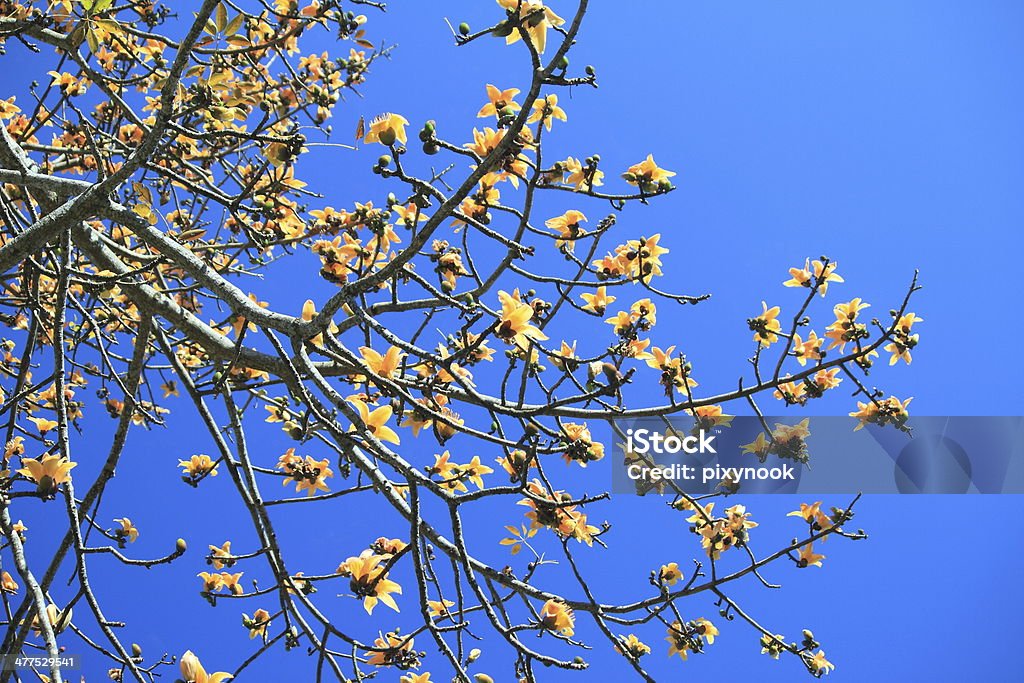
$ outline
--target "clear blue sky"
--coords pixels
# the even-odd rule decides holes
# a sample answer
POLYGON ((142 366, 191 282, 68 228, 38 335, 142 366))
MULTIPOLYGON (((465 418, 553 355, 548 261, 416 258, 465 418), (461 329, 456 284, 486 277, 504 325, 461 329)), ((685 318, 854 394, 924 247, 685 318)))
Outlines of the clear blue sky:
MULTIPOLYGON (((652 150, 661 165, 676 171, 677 192, 650 207, 627 210, 619 221, 632 232, 661 232, 674 260, 662 286, 691 293, 713 292, 711 301, 659 322, 656 344, 680 344, 694 362, 703 389, 731 389, 752 348, 743 320, 758 311, 761 298, 791 307, 799 295, 779 287, 787 268, 822 253, 834 258, 847 281, 838 297, 864 296, 883 317, 919 267, 925 288, 914 301, 923 339, 910 369, 878 372, 877 384, 900 396, 913 396, 917 414, 1021 415, 1019 339, 1024 329, 1017 303, 1024 208, 1024 127, 1021 123, 1024 5, 996 2, 593 3, 571 65, 595 64, 601 88, 558 93, 570 121, 551 141, 556 155, 600 153, 608 170, 623 168, 652 150)), ((785 587, 773 593, 753 584, 735 592, 744 608, 794 640, 802 628, 812 628, 836 666, 833 681, 1013 679, 1003 664, 1018 645, 1016 615, 1024 605, 1024 588, 1012 578, 1022 569, 1024 542, 1006 523, 1021 511, 1020 497, 875 497, 862 499, 856 523, 872 535, 865 543, 828 541, 824 568, 800 571, 782 563, 765 574, 785 587)), ((242 605, 226 602, 212 610, 197 594, 202 549, 230 537, 241 550, 251 541, 248 524, 225 475, 194 491, 175 478, 175 462, 193 452, 213 451, 181 401, 168 431, 132 434, 127 461, 104 502, 105 518, 130 514, 144 534, 131 550, 141 556, 163 554, 183 534, 195 551, 170 567, 138 571, 128 590, 113 582, 126 570, 95 558, 94 582, 112 606, 107 616, 139 625, 131 633, 149 654, 193 648, 212 671, 231 668, 255 648, 238 623, 242 605)), ((392 61, 376 64, 362 99, 350 98, 333 120, 339 141, 348 142, 358 116, 396 110, 414 123, 437 118, 441 136, 466 140, 489 82, 504 88, 525 86, 523 52, 493 41, 455 49, 441 14, 477 27, 493 22, 501 10, 490 2, 394 2, 385 17, 371 13, 370 35, 398 44, 392 61)), ((678 517, 665 514, 657 500, 620 497, 590 514, 614 522, 609 551, 582 552, 584 570, 605 600, 634 598, 650 569, 670 560, 687 567, 696 547, 678 517)), ((637 632, 655 649, 644 663, 658 680, 793 681, 804 675, 796 659, 760 656, 755 632, 741 622, 723 623, 710 600, 698 596, 682 606, 688 617, 711 617, 722 633, 708 653, 685 662, 666 659, 663 628, 637 632)), ((402 533, 398 519, 380 520, 375 509, 338 506, 327 520, 309 506, 292 506, 281 519, 287 546, 314 558, 306 573, 324 573, 382 533, 402 533)), ((304 175, 338 207, 383 196, 389 189, 368 172, 378 149, 312 153, 304 175)), ((762 549, 798 533, 797 523, 782 516, 801 502, 780 496, 745 501, 761 524, 754 538, 762 549)), ((298 277, 258 291, 263 298, 296 311, 307 296, 326 297, 331 286, 298 277)), ((304 680, 310 664, 301 651, 273 657, 245 681, 304 680)), ((624 680, 628 667, 597 640, 588 681, 624 680)), ((413 623, 413 586, 406 566, 403 616, 386 614, 381 626, 413 623)), ((502 517, 480 514, 469 523, 480 539, 500 538, 502 517)), ((431 652, 424 665, 440 682, 450 678, 425 638, 418 646, 431 652)), ((596 489, 607 472, 594 465, 585 480, 596 489)), ((509 560, 497 546, 483 555, 500 565, 509 560)), ((820 410, 843 411, 851 404, 846 395, 820 410)), ((30 527, 62 511, 48 504, 30 527)), ((484 666, 499 681, 509 680, 509 669, 484 666)), ((352 624, 373 625, 345 603, 352 624)), ((581 206, 595 221, 607 206, 581 206)), ((485 662, 498 661, 499 647, 489 644, 485 662)), ((34 555, 46 540, 32 538, 28 551, 34 555)), ((398 681, 398 673, 384 672, 377 680, 398 681)), ((245 574, 266 577, 262 566, 245 574)), ((87 666, 90 681, 103 673, 87 666)))

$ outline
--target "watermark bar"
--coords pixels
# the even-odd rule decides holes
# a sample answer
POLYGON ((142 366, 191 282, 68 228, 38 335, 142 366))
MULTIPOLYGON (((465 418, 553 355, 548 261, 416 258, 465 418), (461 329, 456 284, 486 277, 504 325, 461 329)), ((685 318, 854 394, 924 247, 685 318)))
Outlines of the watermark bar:
POLYGON ((619 420, 615 424, 616 444, 612 491, 621 494, 683 493, 698 495, 724 490, 747 493, 797 493, 820 494, 897 493, 974 494, 1024 493, 1024 417, 916 416, 900 426, 865 424, 846 416, 799 417, 719 416, 699 422, 688 415, 668 419, 619 420))
POLYGON ((0 670, 7 671, 21 671, 32 670, 47 673, 54 665, 62 671, 80 669, 81 663, 80 655, 60 653, 55 659, 45 654, 33 655, 27 655, 23 653, 0 653, 0 670))

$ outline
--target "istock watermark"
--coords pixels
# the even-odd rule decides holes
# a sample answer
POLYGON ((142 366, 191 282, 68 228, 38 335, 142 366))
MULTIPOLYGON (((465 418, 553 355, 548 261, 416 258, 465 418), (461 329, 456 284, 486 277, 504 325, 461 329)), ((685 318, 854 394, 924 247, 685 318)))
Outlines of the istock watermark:
POLYGON ((699 423, 686 415, 668 419, 619 420, 613 425, 617 439, 612 490, 617 493, 684 493, 697 495, 714 492, 848 494, 869 493, 1024 493, 1024 417, 913 417, 900 428, 865 424, 846 416, 794 417, 720 416, 713 424, 699 423))

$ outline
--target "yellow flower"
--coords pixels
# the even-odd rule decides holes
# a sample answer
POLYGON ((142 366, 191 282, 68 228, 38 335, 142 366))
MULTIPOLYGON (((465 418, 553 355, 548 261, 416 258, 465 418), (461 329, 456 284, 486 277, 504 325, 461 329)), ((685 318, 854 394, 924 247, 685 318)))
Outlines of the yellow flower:
POLYGON ((806 391, 807 387, 802 381, 800 384, 789 381, 780 383, 773 392, 774 397, 785 401, 788 405, 804 403, 807 399, 806 391))
POLYGON ((32 422, 36 427, 40 434, 44 436, 50 431, 58 426, 58 421, 44 418, 29 417, 28 420, 32 422))
MULTIPOLYGON (((399 437, 387 424, 393 413, 392 407, 388 405, 375 409, 371 412, 367 404, 363 400, 352 398, 349 402, 355 406, 367 431, 379 440, 397 444, 401 443, 399 437)), ((354 424, 351 431, 356 431, 354 424)))
POLYGON ((676 620, 671 624, 667 630, 668 635, 666 641, 670 643, 668 654, 669 658, 677 654, 685 661, 688 657, 688 652, 694 648, 691 640, 684 631, 680 621, 676 620))
POLYGON ((530 323, 535 314, 534 308, 528 304, 520 301, 517 296, 511 295, 504 291, 499 291, 499 299, 502 305, 502 311, 499 325, 495 333, 500 338, 509 343, 524 349, 529 346, 529 340, 541 341, 548 339, 547 335, 530 323))
POLYGON ((337 573, 350 578, 350 588, 356 596, 363 598, 363 605, 367 613, 371 614, 378 602, 382 602, 398 613, 399 608, 391 593, 402 595, 402 589, 399 584, 386 578, 385 568, 378 565, 387 558, 367 550, 357 557, 350 557, 338 567, 337 573))
POLYGON ((825 653, 820 649, 815 655, 806 660, 808 668, 812 670, 816 675, 820 675, 823 672, 827 674, 836 667, 825 658, 825 653))
POLYGON ((813 377, 814 384, 822 391, 836 387, 844 380, 838 376, 840 371, 839 367, 828 370, 819 370, 813 377))
POLYGON ((826 559, 824 555, 813 553, 813 542, 801 547, 797 564, 798 567, 803 568, 810 566, 822 567, 821 559, 826 559))
POLYGON ((577 159, 573 157, 569 157, 560 163, 560 168, 569 175, 565 179, 565 183, 575 186, 576 191, 589 192, 595 187, 603 185, 604 172, 596 168, 596 166, 585 166, 577 159))
POLYGON ((226 540, 221 547, 213 545, 208 545, 211 552, 210 562, 215 569, 221 569, 232 566, 234 562, 231 551, 231 540, 226 540))
POLYGON ((431 675, 429 671, 421 674, 415 674, 410 672, 406 674, 400 679, 399 683, 431 683, 431 675))
POLYGON ((121 539, 126 539, 127 541, 132 543, 136 541, 139 535, 139 531, 129 518, 126 517, 112 520, 120 524, 121 528, 115 531, 115 535, 121 539))
POLYGON ((662 565, 659 571, 658 576, 659 580, 663 583, 670 586, 674 585, 683 578, 683 574, 679 568, 677 563, 673 562, 666 565, 662 565))
POLYGON ((179 460, 179 466, 183 468, 183 475, 189 478, 196 479, 208 476, 217 476, 217 465, 208 455, 202 454, 191 456, 189 460, 179 460))
POLYGON ((247 622, 249 630, 249 638, 252 639, 258 636, 265 637, 267 628, 270 622, 270 613, 266 610, 261 608, 256 610, 251 618, 243 617, 245 623, 247 622))
POLYGON ((734 416, 724 414, 721 406, 714 405, 710 406, 703 406, 697 407, 694 411, 694 415, 700 428, 709 429, 719 426, 730 426, 734 416))
POLYGON ((837 323, 851 323, 855 322, 861 310, 871 306, 869 303, 863 302, 861 298, 855 298, 848 302, 837 304, 833 309, 837 323))
POLYGON ((495 85, 487 84, 486 88, 489 102, 480 109, 477 115, 478 118, 490 116, 495 116, 502 110, 507 108, 515 112, 520 110, 521 106, 514 101, 514 97, 520 93, 520 90, 513 88, 505 90, 499 90, 495 85))
POLYGON ((604 286, 599 286, 593 294, 585 292, 581 294, 581 298, 587 303, 581 309, 592 312, 598 315, 603 315, 608 305, 615 301, 616 297, 607 294, 607 288, 604 286))
POLYGON ((900 317, 896 324, 894 332, 894 339, 883 348, 892 354, 889 365, 893 365, 902 359, 909 365, 912 361, 911 351, 919 343, 919 334, 910 334, 913 323, 924 321, 913 313, 909 313, 900 317))
POLYGON ((493 473, 493 469, 482 464, 479 456, 474 456, 468 465, 459 466, 460 473, 465 479, 478 486, 479 490, 484 488, 482 476, 488 474, 493 473))
POLYGON ((704 638, 708 644, 713 644, 715 636, 719 635, 719 631, 710 621, 705 618, 699 618, 693 621, 697 635, 704 638))
POLYGON ((819 510, 823 501, 818 501, 812 504, 801 503, 799 510, 793 511, 787 514, 787 516, 797 516, 803 518, 806 522, 811 523, 821 520, 823 518, 827 520, 827 517, 819 510))
POLYGON ((562 425, 563 439, 566 448, 563 458, 568 464, 576 462, 585 468, 588 463, 598 461, 604 457, 604 445, 599 442, 594 442, 590 431, 586 424, 570 423, 566 422, 562 425))
POLYGON ((14 103, 16 99, 15 95, 4 100, 0 99, 0 120, 8 120, 21 112, 20 108, 14 103))
POLYGON ((628 311, 620 311, 614 316, 606 319, 605 322, 613 326, 613 330, 616 335, 623 335, 631 331, 633 327, 634 320, 628 311))
POLYGON ((414 641, 412 637, 402 636, 395 632, 390 632, 375 639, 374 646, 380 650, 371 651, 366 663, 377 666, 395 666, 405 669, 413 668, 419 665, 418 655, 413 649, 414 641))
POLYGON ((308 455, 303 458, 294 454, 294 448, 290 448, 279 459, 277 467, 288 475, 281 484, 285 485, 294 482, 296 486, 296 492, 305 491, 307 496, 312 496, 318 491, 330 491, 324 480, 333 477, 333 472, 329 466, 329 459, 316 460, 308 455))
POLYGON ((10 458, 16 455, 19 456, 25 453, 24 442, 24 436, 15 436, 9 441, 8 441, 5 447, 5 457, 10 458))
POLYGON ((75 462, 64 460, 61 456, 53 455, 46 455, 41 461, 33 458, 22 458, 22 469, 16 470, 20 474, 26 476, 37 484, 41 492, 48 494, 55 493, 59 485, 71 479, 70 470, 77 466, 75 462))
MULTIPOLYGON (((245 316, 233 314, 230 318, 230 323, 237 339, 241 332, 247 325, 250 332, 254 332, 258 329, 256 325, 248 320, 245 316)), ((255 294, 250 293, 248 296, 249 300, 259 308, 265 309, 269 306, 268 302, 258 300, 255 294)))
POLYGON ((909 333, 914 323, 919 322, 923 322, 923 319, 917 316, 913 313, 908 313, 902 316, 901 316, 896 325, 897 330, 905 334, 909 333))
POLYGON ((241 595, 244 593, 244 589, 239 582, 244 573, 241 572, 232 574, 227 572, 220 572, 220 584, 218 588, 225 588, 235 595, 241 595))
MULTIPOLYGON (((55 604, 51 603, 45 607, 45 616, 55 633, 59 634, 64 631, 71 622, 73 611, 69 608, 61 611, 55 604)), ((41 623, 37 614, 33 617, 30 627, 37 634, 41 633, 41 623)))
POLYGON ((818 338, 815 331, 812 330, 805 342, 797 332, 793 336, 793 348, 792 353, 797 359, 801 366, 805 366, 808 359, 820 360, 820 349, 823 339, 818 338))
POLYGON ((886 399, 877 401, 873 400, 866 403, 857 402, 858 410, 850 413, 849 416, 857 418, 859 422, 854 431, 860 430, 867 424, 871 423, 883 426, 891 424, 901 429, 909 418, 907 406, 913 399, 912 397, 902 401, 893 395, 886 399))
POLYGON ((582 231, 579 223, 588 221, 583 213, 577 210, 569 210, 560 216, 549 219, 544 223, 547 227, 558 231, 560 238, 555 243, 558 248, 565 247, 569 252, 573 251, 576 239, 578 239, 582 231))
POLYGON ((66 72, 49 71, 48 73, 53 79, 51 85, 57 86, 67 96, 71 97, 84 94, 91 82, 86 78, 78 79, 70 73, 66 72))
POLYGON ((497 458, 496 461, 512 479, 517 479, 523 475, 523 470, 527 468, 527 461, 530 469, 535 468, 536 464, 533 458, 528 459, 528 453, 520 449, 515 449, 505 456, 497 458))
POLYGON ((777 660, 781 654, 786 650, 785 639, 784 635, 776 633, 773 637, 766 634, 761 636, 760 643, 762 647, 761 654, 767 654, 777 660))
POLYGON ((19 585, 7 571, 3 571, 0 575, 0 590, 7 593, 17 593, 19 590, 19 585))
POLYGON ((660 276, 662 272, 661 268, 662 262, 660 257, 670 251, 669 249, 659 246, 661 234, 656 234, 648 238, 643 238, 639 240, 629 240, 624 247, 620 247, 622 256, 626 258, 630 274, 648 284, 653 276, 660 276))
POLYGON ((771 450, 772 444, 766 437, 764 432, 760 432, 753 442, 743 445, 742 450, 743 453, 752 453, 763 460, 771 450))
MULTIPOLYGON (((519 18, 523 23, 523 28, 529 37, 532 44, 539 53, 544 53, 546 46, 547 28, 560 26, 564 24, 565 20, 557 15, 538 0, 497 0, 499 5, 508 10, 519 10, 519 18)), ((506 36, 506 44, 513 44, 521 39, 519 28, 507 24, 505 28, 511 30, 506 36)))
POLYGON ((766 302, 762 301, 763 313, 754 318, 748 319, 748 326, 754 333, 753 339, 761 344, 762 346, 767 347, 779 340, 777 335, 781 330, 781 325, 777 318, 781 311, 780 307, 776 306, 769 308, 766 302))
POLYGON ((644 192, 663 191, 671 188, 671 182, 667 179, 674 177, 676 173, 660 168, 653 159, 653 155, 649 154, 645 160, 629 167, 623 178, 630 184, 640 187, 644 192))
POLYGON ((811 264, 810 259, 805 259, 805 266, 801 268, 789 268, 791 279, 782 283, 788 287, 813 287, 817 284, 818 292, 823 298, 826 294, 829 282, 844 282, 843 278, 834 272, 837 266, 836 262, 830 262, 826 265, 822 260, 816 260, 811 264))
POLYGON ((566 537, 571 537, 592 546, 594 534, 600 532, 598 528, 587 523, 587 516, 574 505, 566 505, 564 501, 565 494, 560 491, 550 493, 538 480, 532 480, 526 489, 541 502, 532 498, 524 498, 516 504, 527 506, 530 510, 525 515, 530 522, 530 529, 547 527, 566 537))
POLYGON ((197 657, 189 650, 184 653, 180 660, 180 669, 182 677, 185 683, 221 683, 232 678, 231 674, 223 672, 208 674, 205 670, 197 657))
MULTIPOLYGON (((312 321, 317 313, 315 303, 311 300, 306 300, 303 305, 301 316, 302 320, 306 322, 312 321)), ((318 334, 309 340, 310 342, 318 346, 324 346, 323 334, 318 334)), ((338 328, 332 320, 328 327, 328 331, 333 334, 337 332, 338 328)), ((264 407, 274 415, 274 406, 266 406, 264 407)), ((274 421, 268 417, 267 422, 274 421)))
POLYGON ((618 644, 615 648, 617 652, 625 652, 634 659, 638 659, 643 656, 651 653, 651 648, 637 638, 636 634, 630 634, 628 637, 618 637, 618 644))
POLYGON ((568 636, 573 636, 574 618, 572 609, 564 603, 554 599, 549 599, 543 606, 540 613, 541 624, 544 628, 554 632, 558 632, 568 636))
POLYGON ((449 612, 448 608, 455 605, 453 601, 445 600, 436 601, 434 600, 428 600, 427 602, 429 615, 435 617, 445 615, 443 616, 448 616, 449 612))
POLYGON ((574 341, 570 344, 563 340, 557 353, 548 357, 556 367, 563 370, 567 369, 571 370, 578 367, 576 351, 576 342, 574 341))
POLYGON ((398 369, 405 354, 397 347, 391 346, 383 355, 371 348, 363 346, 359 349, 364 361, 376 375, 386 378, 390 378, 394 376, 398 369))
POLYGON ((551 131, 552 127, 552 120, 557 119, 563 121, 567 121, 567 116, 563 109, 558 106, 558 97, 554 94, 549 94, 544 98, 536 99, 533 104, 532 110, 527 122, 531 123, 542 121, 547 131, 551 131))
POLYGON ((400 115, 391 113, 386 113, 372 120, 365 138, 366 143, 378 142, 386 146, 393 145, 397 140, 403 144, 407 144, 407 138, 405 127, 410 122, 400 115))

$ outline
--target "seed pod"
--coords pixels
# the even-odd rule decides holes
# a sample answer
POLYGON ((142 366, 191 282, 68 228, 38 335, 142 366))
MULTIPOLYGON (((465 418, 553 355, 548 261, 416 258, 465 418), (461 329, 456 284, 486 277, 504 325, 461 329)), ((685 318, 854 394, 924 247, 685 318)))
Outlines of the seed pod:
POLYGON ((470 27, 467 22, 463 22, 459 24, 458 29, 460 35, 465 36, 470 33, 470 27))

